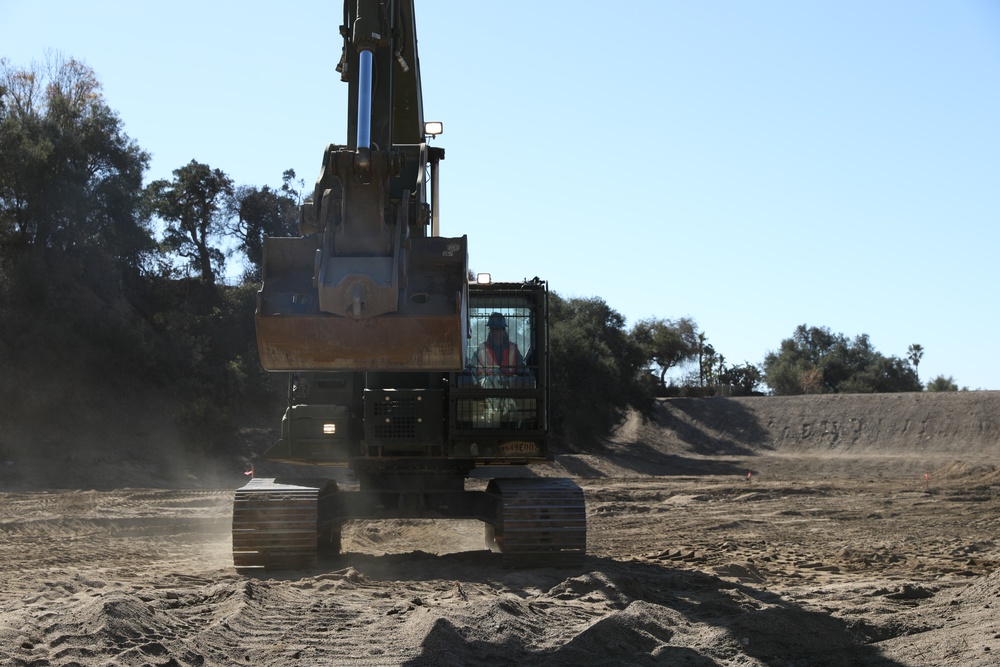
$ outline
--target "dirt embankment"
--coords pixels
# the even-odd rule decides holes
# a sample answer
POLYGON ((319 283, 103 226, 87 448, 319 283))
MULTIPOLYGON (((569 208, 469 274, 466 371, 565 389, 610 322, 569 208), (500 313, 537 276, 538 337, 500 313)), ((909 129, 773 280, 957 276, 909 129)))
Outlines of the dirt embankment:
POLYGON ((837 476, 860 474, 897 476, 929 473, 957 459, 972 465, 990 465, 1000 459, 1000 392, 960 392, 944 393, 877 394, 691 399, 678 398, 659 401, 651 418, 631 413, 605 447, 595 452, 558 457, 558 463, 570 473, 581 477, 635 475, 737 474, 750 472, 774 479, 799 475, 796 462, 808 458, 813 473, 837 476), (856 468, 853 463, 863 460, 865 465, 856 468))
POLYGON ((704 453, 725 453, 726 446, 745 447, 754 452, 795 453, 887 453, 896 454, 965 452, 1000 442, 1000 392, 955 392, 942 393, 854 394, 695 400, 679 399, 663 403, 668 419, 662 425, 679 437, 691 433, 690 444, 704 453))

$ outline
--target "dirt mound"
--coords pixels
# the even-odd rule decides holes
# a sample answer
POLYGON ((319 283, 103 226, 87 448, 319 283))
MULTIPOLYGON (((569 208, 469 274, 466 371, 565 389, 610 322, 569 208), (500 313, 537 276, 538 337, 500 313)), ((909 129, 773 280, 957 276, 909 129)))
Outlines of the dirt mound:
POLYGON ((603 448, 590 453, 578 453, 556 456, 558 472, 581 477, 606 477, 642 475, 697 475, 714 474, 755 476, 762 471, 774 478, 793 478, 805 472, 797 462, 808 458, 810 471, 824 476, 889 475, 970 474, 974 468, 986 483, 992 470, 976 467, 990 464, 1000 451, 1000 392, 907 393, 903 394, 727 398, 679 398, 658 400, 652 415, 629 414, 603 448))
POLYGON ((995 465, 980 463, 976 464, 963 461, 953 461, 933 471, 930 476, 937 480, 950 479, 960 479, 972 484, 989 485, 1000 484, 1000 472, 995 465))
POLYGON ((620 441, 652 441, 696 454, 715 455, 777 452, 838 454, 867 453, 908 454, 976 451, 1000 443, 1000 392, 977 392, 813 395, 808 396, 688 399, 668 399, 658 402, 655 419, 646 424, 636 415, 631 415, 615 438, 620 441))

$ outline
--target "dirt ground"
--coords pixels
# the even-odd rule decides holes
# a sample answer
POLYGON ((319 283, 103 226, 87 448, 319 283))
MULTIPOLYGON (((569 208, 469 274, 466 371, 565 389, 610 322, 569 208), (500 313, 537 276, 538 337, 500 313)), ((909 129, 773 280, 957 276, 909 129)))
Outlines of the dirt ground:
POLYGON ((130 437, 89 443, 78 432, 71 456, 59 433, 45 433, 34 448, 13 446, 14 431, 0 432, 0 564, 0 665, 510 665, 1000 665, 1000 622, 992 605, 1000 605, 1000 470, 1000 391, 949 394, 666 400, 650 422, 632 415, 601 452, 562 455, 533 474, 571 476, 584 488, 588 507, 588 557, 578 569, 509 570, 482 547, 483 527, 475 522, 422 521, 358 522, 346 526, 343 554, 310 571, 246 575, 233 570, 230 551, 231 496, 243 472, 168 460, 169 437, 136 454, 134 441, 154 438, 127 431, 130 437))

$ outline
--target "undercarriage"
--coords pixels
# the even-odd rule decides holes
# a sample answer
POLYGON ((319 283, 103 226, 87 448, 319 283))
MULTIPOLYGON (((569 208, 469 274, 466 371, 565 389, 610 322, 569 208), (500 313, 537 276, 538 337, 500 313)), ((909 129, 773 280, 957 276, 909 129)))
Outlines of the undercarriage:
MULTIPOLYGON (((374 519, 437 518, 481 520, 485 525, 485 547, 501 554, 504 566, 567 567, 581 564, 586 550, 586 518, 583 492, 572 480, 557 478, 500 478, 491 480, 484 491, 440 487, 440 478, 428 479, 409 478, 411 489, 389 488, 341 491, 333 480, 284 480, 272 478, 255 478, 236 492, 233 516, 233 541, 234 563, 237 568, 291 569, 317 567, 321 557, 339 554, 341 530, 345 521, 374 519)), ((454 478, 461 486, 464 477, 454 478)))

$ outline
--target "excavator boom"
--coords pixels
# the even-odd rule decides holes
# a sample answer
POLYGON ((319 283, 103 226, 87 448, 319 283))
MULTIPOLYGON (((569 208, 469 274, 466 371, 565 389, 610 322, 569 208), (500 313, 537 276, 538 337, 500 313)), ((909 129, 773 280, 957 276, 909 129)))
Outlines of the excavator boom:
POLYGON ((442 238, 432 234, 426 175, 443 157, 444 151, 426 145, 412 1, 363 0, 345 4, 344 44, 338 69, 349 86, 350 113, 348 127, 351 144, 327 146, 312 199, 301 208, 300 238, 267 238, 264 245, 263 285, 258 295, 256 316, 258 347, 263 366, 269 370, 437 371, 462 369, 465 356, 467 295, 467 238, 442 238))

